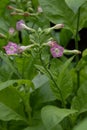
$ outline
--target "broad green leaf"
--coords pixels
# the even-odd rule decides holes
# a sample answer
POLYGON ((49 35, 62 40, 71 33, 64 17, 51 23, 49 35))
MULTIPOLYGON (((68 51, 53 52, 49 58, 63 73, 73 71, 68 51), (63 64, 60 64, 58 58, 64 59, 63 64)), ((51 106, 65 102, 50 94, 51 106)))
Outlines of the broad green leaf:
POLYGON ((61 46, 62 44, 65 48, 67 46, 72 36, 72 34, 69 30, 63 29, 62 29, 60 33, 60 40, 61 46))
POLYGON ((39 0, 39 2, 41 6, 42 7, 45 14, 48 19, 52 22, 56 24, 59 23, 64 23, 65 24, 65 28, 69 28, 73 29, 73 22, 74 12, 69 8, 65 2, 65 0, 46 0, 42 1, 44 0, 39 0))
POLYGON ((1 59, 0 64, 0 80, 2 81, 6 81, 10 79, 11 79, 12 75, 13 75, 13 71, 11 71, 10 67, 3 61, 1 59), (3 72, 4 72, 4 73, 3 74, 3 72))
POLYGON ((19 72, 22 76, 22 77, 27 79, 31 79, 36 75, 36 71, 34 67, 35 59, 33 57, 29 56, 30 57, 15 57, 15 63, 17 67, 19 72))
POLYGON ((24 106, 22 102, 22 98, 20 97, 19 92, 15 89, 17 88, 15 88, 11 86, 11 87, 6 88, 1 91, 0 92, 0 102, 7 106, 16 112, 20 115, 24 117, 25 117, 24 108, 24 106), (21 103, 20 101, 21 99, 21 103))
POLYGON ((87 49, 85 49, 82 54, 82 58, 83 57, 87 56, 87 49))
POLYGON ((20 103, 20 99, 21 99, 17 92, 15 88, 11 87, 7 87, 9 88, 6 88, 1 91, 0 92, 0 102, 1 102, 13 109, 17 109, 20 103))
MULTIPOLYGON (((85 22, 87 22, 87 13, 86 15, 87 9, 87 2, 85 2, 80 8, 80 15, 79 20, 80 18, 79 23, 79 30, 83 28, 84 26, 85 28, 85 22)), ((83 0, 83 1, 84 1, 85 0, 83 0)))
POLYGON ((76 126, 75 126, 73 130, 87 130, 87 119, 86 119, 81 122, 76 126))
POLYGON ((4 104, 0 102, 0 120, 6 121, 15 120, 21 120, 26 121, 22 116, 15 112, 15 111, 4 104))
POLYGON ((20 79, 20 75, 17 70, 13 65, 8 57, 1 52, 0 55, 0 56, 3 60, 10 68, 12 72, 14 72, 20 79))
POLYGON ((9 24, 4 18, 0 18, 0 33, 8 33, 8 30, 9 24))
POLYGON ((87 81, 83 82, 83 83, 79 89, 77 93, 77 96, 75 96, 72 102, 72 108, 78 110, 79 112, 79 114, 83 112, 87 111, 87 81))
POLYGON ((60 72, 57 82, 62 93, 63 98, 65 99, 71 94, 72 90, 72 84, 73 86, 71 74, 69 72, 68 67, 73 59, 75 57, 73 57, 69 59, 64 63, 64 66, 63 64, 61 68, 60 66, 60 72), (67 82, 66 83, 66 81, 67 81, 67 82))
POLYGON ((53 128, 50 129, 45 127, 43 124, 40 124, 40 125, 29 127, 28 127, 22 130, 63 130, 61 126, 59 124, 53 128))
POLYGON ((76 70, 82 70, 85 71, 83 69, 86 67, 87 63, 87 49, 85 49, 82 54, 82 57, 79 61, 76 67, 76 70))
POLYGON ((0 91, 12 85, 18 81, 16 80, 8 80, 8 81, 0 83, 0 91))
POLYGON ((43 66, 39 65, 35 65, 35 68, 41 72, 41 73, 46 74, 47 74, 47 73, 43 66))
POLYGON ((0 83, 0 91, 14 84, 14 83, 23 84, 28 84, 30 88, 31 86, 32 88, 32 82, 28 80, 24 79, 26 80, 23 79, 21 80, 10 80, 3 82, 0 83))
POLYGON ((48 77, 44 75, 38 74, 37 77, 36 75, 32 81, 33 82, 36 89, 42 86, 48 82, 49 82, 49 81, 48 77), (40 81, 40 82, 39 83, 39 81, 40 81))
POLYGON ((80 6, 81 7, 87 0, 65 0, 65 1, 70 8, 76 13, 77 13, 77 12, 80 6))
POLYGON ((46 106, 42 108, 41 113, 42 120, 46 128, 49 129, 47 128, 51 129, 57 125, 59 123, 66 117, 71 114, 75 113, 77 111, 68 109, 59 108, 55 106, 46 106))
POLYGON ((45 130, 45 126, 44 128, 43 124, 39 124, 39 125, 28 127, 22 130, 45 130))
POLYGON ((65 0, 45 0, 43 1, 44 0, 39 0, 40 4, 43 9, 43 11, 46 17, 52 22, 56 24, 59 23, 64 23, 65 26, 64 27, 65 29, 69 29, 74 35, 76 34, 76 30, 77 24, 78 13, 74 13, 70 7, 69 6, 73 7, 74 9, 75 7, 75 12, 80 6, 80 15, 79 19, 80 17, 79 24, 79 30, 81 30, 84 26, 84 25, 87 20, 87 14, 86 16, 87 8, 87 2, 86 2, 87 0, 78 0, 80 1, 76 0, 77 1, 73 0, 66 0, 68 2, 65 2, 65 0))
POLYGON ((56 98, 53 93, 50 87, 50 85, 48 77, 44 75, 39 74, 39 75, 36 76, 33 80, 34 85, 35 87, 35 91, 32 92, 31 97, 31 101, 32 107, 37 108, 35 107, 39 107, 42 103, 49 102, 56 100, 56 98))
MULTIPOLYGON (((51 81, 51 87, 53 91, 57 98, 57 99, 62 100, 64 100, 65 101, 72 92, 72 85, 73 87, 72 77, 70 73, 70 69, 69 71, 68 67, 71 63, 72 59, 73 61, 73 56, 72 58, 68 59, 65 63, 60 66, 59 67, 59 72, 57 69, 56 73, 52 73, 55 75, 53 75, 55 80, 57 84, 57 86, 54 84, 52 80, 51 81)), ((58 66, 57 63, 56 66, 58 66)), ((53 69, 52 71, 54 71, 53 69)))

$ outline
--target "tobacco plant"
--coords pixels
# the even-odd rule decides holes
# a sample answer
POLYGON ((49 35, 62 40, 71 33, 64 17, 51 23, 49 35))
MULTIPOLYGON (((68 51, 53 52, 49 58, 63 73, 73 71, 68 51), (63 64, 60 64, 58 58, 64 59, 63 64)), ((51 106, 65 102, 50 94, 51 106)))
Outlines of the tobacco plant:
POLYGON ((24 0, 11 0, 3 1, 1 0, 0 3, 0 64, 0 130, 82 130, 82 129, 86 130, 87 122, 87 85, 87 49, 83 50, 84 51, 79 50, 79 44, 80 38, 79 31, 87 27, 87 13, 86 15, 87 7, 87 0, 24 0), (75 49, 68 49, 67 47, 71 38, 73 38, 75 42, 75 49))

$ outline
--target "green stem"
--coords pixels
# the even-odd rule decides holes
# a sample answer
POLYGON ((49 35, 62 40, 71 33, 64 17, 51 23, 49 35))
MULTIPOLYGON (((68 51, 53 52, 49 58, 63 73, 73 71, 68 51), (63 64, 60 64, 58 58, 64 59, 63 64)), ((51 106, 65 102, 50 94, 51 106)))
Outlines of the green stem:
MULTIPOLYGON (((77 21, 77 25, 75 39, 75 49, 79 50, 78 41, 78 36, 79 26, 80 14, 80 7, 78 11, 77 21)), ((77 91, 80 85, 80 74, 79 70, 76 71, 77 75, 77 87, 76 91, 77 91)), ((79 59, 79 55, 76 55, 76 65, 78 63, 79 59)))
POLYGON ((61 99, 62 103, 62 107, 65 107, 64 99, 63 98, 62 93, 54 78, 52 74, 47 68, 44 63, 41 57, 41 53, 40 56, 40 58, 42 65, 47 72, 55 86, 59 92, 61 99))
MULTIPOLYGON (((79 50, 78 41, 78 36, 79 26, 80 14, 80 7, 78 11, 77 21, 77 25, 75 38, 75 49, 78 50, 79 50)), ((79 56, 77 54, 76 58, 76 62, 77 64, 79 60, 79 56)))
POLYGON ((25 110, 27 114, 30 127, 32 124, 32 120, 31 113, 32 109, 31 111, 30 100, 30 94, 29 94, 27 99, 26 100, 24 104, 25 106, 25 110))

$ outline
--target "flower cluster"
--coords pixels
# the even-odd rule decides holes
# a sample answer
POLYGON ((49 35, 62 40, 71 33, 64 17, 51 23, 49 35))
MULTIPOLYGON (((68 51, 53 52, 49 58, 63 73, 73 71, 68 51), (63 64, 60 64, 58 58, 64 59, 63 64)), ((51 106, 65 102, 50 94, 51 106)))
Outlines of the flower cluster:
MULTIPOLYGON (((77 50, 67 50, 65 49, 61 46, 55 41, 52 40, 50 41, 49 42, 45 44, 43 42, 43 45, 50 46, 50 51, 53 57, 55 58, 60 57, 64 54, 80 54, 81 52, 77 50)), ((26 50, 32 48, 30 47, 36 46, 36 44, 32 44, 27 46, 20 46, 17 44, 12 42, 8 42, 8 44, 2 48, 6 49, 5 50, 7 54, 8 55, 12 55, 21 53, 26 50)), ((27 26, 26 25, 24 21, 22 20, 21 20, 17 22, 16 25, 16 30, 21 31, 22 29, 26 29, 30 31, 35 32, 35 30, 27 26)), ((62 24, 57 24, 51 28, 48 28, 48 30, 57 29, 62 28, 65 26, 62 24)), ((15 32, 14 28, 10 28, 9 30, 9 34, 11 35, 15 32)))

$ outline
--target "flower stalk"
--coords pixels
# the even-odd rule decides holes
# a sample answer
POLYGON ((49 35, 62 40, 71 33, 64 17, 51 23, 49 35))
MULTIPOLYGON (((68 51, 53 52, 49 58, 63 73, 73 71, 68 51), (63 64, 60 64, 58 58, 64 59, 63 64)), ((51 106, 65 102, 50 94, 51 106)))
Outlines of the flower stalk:
MULTIPOLYGON (((78 11, 77 24, 76 32, 75 39, 75 47, 78 51, 79 48, 78 43, 78 35, 79 27, 80 15, 80 7, 78 11)), ((77 76, 77 86, 76 93, 77 91, 80 86, 80 71, 78 70, 76 70, 77 76)), ((76 59, 76 64, 77 64, 79 60, 79 56, 77 54, 76 59)))
POLYGON ((42 61, 41 52, 40 55, 40 60, 42 64, 42 65, 50 77, 50 78, 54 84, 58 91, 59 92, 62 104, 62 107, 66 108, 65 107, 65 103, 63 98, 62 93, 54 78, 52 74, 47 68, 45 65, 43 59, 42 61))

